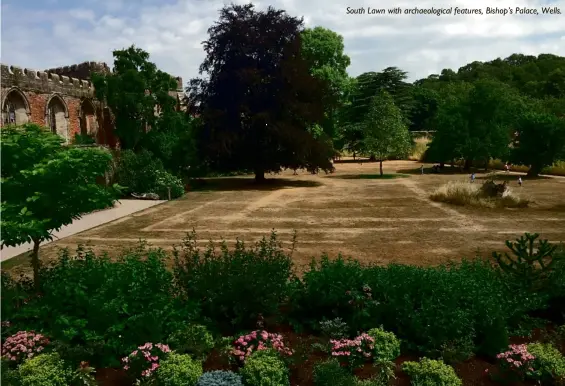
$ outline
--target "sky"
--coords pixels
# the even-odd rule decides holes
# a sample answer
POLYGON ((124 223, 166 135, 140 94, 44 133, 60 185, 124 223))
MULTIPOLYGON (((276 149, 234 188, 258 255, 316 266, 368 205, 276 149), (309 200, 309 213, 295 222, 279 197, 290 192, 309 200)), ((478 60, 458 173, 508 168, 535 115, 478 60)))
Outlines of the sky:
MULTIPOLYGON (((473 61, 487 61, 517 53, 534 55, 549 53, 565 56, 565 0, 492 0, 488 2, 481 0, 400 0, 395 2, 376 0, 274 0, 270 2, 254 2, 257 8, 264 9, 269 5, 286 11, 293 16, 303 17, 306 27, 322 26, 338 32, 344 37, 345 53, 351 57, 350 75, 355 76, 368 71, 379 71, 390 66, 396 66, 408 72, 410 81, 438 73, 445 68, 457 69, 473 61), (348 8, 353 9, 374 9, 399 7, 403 9, 458 8, 482 9, 483 15, 402 15, 348 14, 348 8), (541 14, 541 6, 556 7, 562 11, 560 15, 525 14, 485 15, 486 7, 538 9, 541 14)), ((182 76, 185 83, 192 77, 198 76, 198 68, 204 57, 201 43, 207 38, 207 29, 218 19, 218 10, 232 1, 198 0, 1 0, 1 63, 39 70, 89 61, 102 61, 112 65, 112 51, 134 44, 150 53, 151 59, 162 70, 176 76, 182 76)), ((236 4, 248 2, 236 0, 236 4)))

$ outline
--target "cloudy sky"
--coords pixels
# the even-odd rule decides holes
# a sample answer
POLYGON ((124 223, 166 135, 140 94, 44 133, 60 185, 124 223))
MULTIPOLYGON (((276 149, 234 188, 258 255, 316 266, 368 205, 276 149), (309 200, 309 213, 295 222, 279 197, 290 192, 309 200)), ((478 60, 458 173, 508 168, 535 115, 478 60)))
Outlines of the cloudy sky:
MULTIPOLYGON (((303 16, 307 26, 322 26, 336 31, 344 37, 346 53, 351 57, 350 75, 357 75, 366 71, 378 71, 389 66, 397 66, 409 72, 411 81, 438 72, 445 68, 456 69, 474 60, 486 61, 516 53, 532 54, 551 53, 565 56, 565 0, 433 0, 366 1, 360 0, 274 0, 270 2, 255 2, 257 7, 264 8, 269 5, 284 9, 294 16, 303 16), (415 8, 479 8, 485 10, 487 6, 513 9, 517 7, 536 8, 540 10, 542 6, 558 7, 563 14, 557 15, 419 15, 369 15, 347 14, 347 8, 415 8)), ((50 68, 88 61, 103 61, 112 64, 112 50, 135 44, 149 52, 153 61, 163 70, 187 80, 198 74, 198 67, 203 58, 201 43, 207 36, 207 29, 217 18, 219 8, 230 1, 200 0, 2 0, 1 63, 36 69, 50 68)))

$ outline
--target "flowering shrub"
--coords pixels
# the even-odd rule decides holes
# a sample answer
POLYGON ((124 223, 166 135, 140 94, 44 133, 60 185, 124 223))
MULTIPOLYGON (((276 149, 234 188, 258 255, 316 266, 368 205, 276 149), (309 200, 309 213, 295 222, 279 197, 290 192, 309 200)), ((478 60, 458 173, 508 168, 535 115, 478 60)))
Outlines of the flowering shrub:
POLYGON ((2 346, 1 353, 2 357, 10 361, 20 363, 25 359, 30 358, 37 354, 41 353, 49 343, 49 340, 44 336, 31 331, 20 331, 15 334, 7 338, 2 346))
POLYGON ((331 340, 332 348, 332 356, 337 358, 342 363, 346 363, 348 367, 352 369, 360 367, 362 365, 370 359, 375 348, 374 343, 374 339, 369 334, 364 333, 352 340, 347 339, 335 340, 331 340))
POLYGON ((231 354, 242 362, 255 351, 270 349, 274 349, 281 354, 289 356, 293 354, 292 350, 284 345, 283 339, 282 335, 278 334, 269 333, 263 330, 256 330, 249 334, 240 336, 234 343, 234 348, 231 354))
POLYGON ((521 345, 510 345, 507 351, 500 353, 496 356, 499 361, 499 364, 503 377, 511 381, 520 381, 525 379, 533 374, 534 368, 533 366, 535 357, 528 350, 527 345, 523 344, 521 345))
POLYGON ((148 342, 141 346, 140 346, 126 357, 122 358, 123 368, 130 374, 137 379, 141 376, 143 378, 150 378, 160 366, 159 362, 166 358, 167 354, 171 352, 169 346, 160 343, 154 344, 148 342))

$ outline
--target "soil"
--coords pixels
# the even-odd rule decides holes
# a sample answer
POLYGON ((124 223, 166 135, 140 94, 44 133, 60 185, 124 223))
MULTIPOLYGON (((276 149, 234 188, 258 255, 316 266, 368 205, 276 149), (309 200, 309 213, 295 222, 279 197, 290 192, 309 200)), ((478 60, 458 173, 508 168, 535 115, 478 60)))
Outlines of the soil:
MULTIPOLYGON (((384 163, 385 173, 406 173, 409 177, 381 178, 378 174, 378 163, 363 161, 336 163, 336 173, 314 175, 301 171, 294 177, 291 171, 269 176, 266 184, 256 185, 251 176, 206 179, 201 191, 189 191, 184 197, 58 241, 40 248, 43 260, 54 258, 61 247, 75 248, 79 244, 89 245, 96 251, 107 251, 112 256, 144 239, 154 246, 169 250, 195 228, 201 246, 205 246, 210 240, 234 243, 237 238, 255 242, 275 229, 284 245, 289 246, 293 231, 297 230, 298 242, 293 258, 299 271, 307 266, 313 256, 319 257, 323 251, 332 257, 341 253, 364 262, 386 264, 391 262, 422 265, 435 265, 467 257, 475 257, 477 253, 490 256, 492 251, 505 251, 505 240, 517 238, 525 232, 538 232, 544 238, 554 242, 565 241, 565 177, 525 179, 523 187, 516 186, 517 175, 499 173, 500 179, 509 179, 509 188, 533 202, 529 208, 515 210, 456 207, 430 201, 428 195, 439 186, 454 180, 467 180, 468 176, 445 173, 420 175, 419 163, 411 161, 390 161, 384 163)), ((17 275, 27 270, 27 258, 15 258, 26 264, 8 264, 17 275)), ((477 181, 482 181, 487 174, 477 172, 477 181)))

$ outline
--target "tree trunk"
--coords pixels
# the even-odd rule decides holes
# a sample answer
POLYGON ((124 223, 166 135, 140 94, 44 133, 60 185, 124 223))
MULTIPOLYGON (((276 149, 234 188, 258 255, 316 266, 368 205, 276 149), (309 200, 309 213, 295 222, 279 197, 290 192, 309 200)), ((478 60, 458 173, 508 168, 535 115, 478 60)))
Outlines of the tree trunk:
POLYGON ((489 160, 486 160, 485 163, 485 172, 488 172, 489 160))
POLYGON ((382 177, 383 173, 383 161, 381 160, 379 161, 380 165, 380 174, 382 177))
POLYGON ((445 163, 444 162, 440 162, 439 167, 440 169, 444 169, 445 165, 445 163))
POLYGON ((257 183, 261 183, 265 181, 265 172, 263 168, 255 168, 255 172, 254 170, 255 176, 255 182, 257 183))
POLYGON ((452 169, 454 169, 455 165, 455 160, 452 159, 450 163, 452 169))
POLYGON ((527 173, 527 176, 530 177, 538 177, 541 172, 542 168, 536 165, 531 165, 527 173))
POLYGON ((472 165, 472 160, 470 159, 465 159, 464 166, 464 171, 469 171, 472 165))
POLYGON ((356 154, 354 151, 353 153, 353 158, 354 162, 356 158, 356 154))
POLYGON ((31 264, 33 269, 33 273, 34 285, 37 291, 39 288, 39 284, 40 279, 39 276, 40 264, 39 253, 40 241, 36 240, 33 240, 33 248, 31 256, 31 264))

